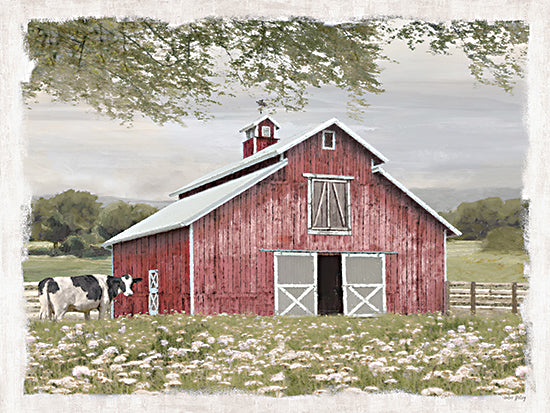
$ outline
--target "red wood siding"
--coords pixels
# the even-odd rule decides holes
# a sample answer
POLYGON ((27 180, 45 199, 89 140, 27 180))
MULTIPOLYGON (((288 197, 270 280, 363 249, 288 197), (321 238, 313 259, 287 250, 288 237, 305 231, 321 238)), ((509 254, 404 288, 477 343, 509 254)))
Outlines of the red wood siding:
POLYGON ((287 154, 289 165, 193 224, 194 244, 195 310, 200 313, 239 312, 266 315, 273 314, 274 303, 273 252, 259 252, 260 248, 273 249, 350 251, 396 251, 398 255, 388 255, 386 260, 387 308, 389 312, 409 313, 442 310, 444 295, 444 226, 383 177, 371 171, 371 154, 337 127, 331 127, 336 133, 336 150, 322 150, 322 133, 318 134, 289 150, 287 154), (303 177, 303 173, 355 176, 350 186, 352 236, 312 235, 307 233, 307 178, 303 177))
POLYGON ((254 137, 243 142, 243 159, 248 157, 254 154, 254 137))
POLYGON ((113 270, 115 277, 128 273, 135 277, 140 277, 144 280, 133 287, 134 295, 130 297, 118 296, 115 302, 115 316, 126 314, 148 313, 148 270, 159 269, 159 313, 169 312, 173 310, 190 312, 189 275, 189 229, 188 227, 113 245, 113 270))
POLYGON ((243 158, 247 158, 257 152, 258 152, 267 147, 278 142, 278 139, 274 139, 275 129, 275 125, 269 119, 265 119, 256 126, 255 126, 256 146, 256 152, 254 149, 254 139, 252 138, 247 140, 243 142, 243 158), (270 137, 264 137, 262 134, 262 126, 270 126, 270 137))

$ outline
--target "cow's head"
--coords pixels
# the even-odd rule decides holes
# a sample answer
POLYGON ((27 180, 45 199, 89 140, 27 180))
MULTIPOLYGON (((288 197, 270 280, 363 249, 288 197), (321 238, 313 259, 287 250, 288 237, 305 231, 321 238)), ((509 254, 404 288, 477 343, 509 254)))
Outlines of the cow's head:
POLYGON ((142 281, 142 278, 133 278, 130 274, 126 274, 119 277, 108 276, 107 280, 109 300, 113 300, 118 294, 122 293, 126 296, 130 296, 133 295, 132 286, 135 283, 142 281))
POLYGON ((129 274, 125 274, 120 277, 120 278, 122 282, 121 285, 120 289, 121 291, 125 296, 129 296, 133 295, 132 287, 134 283, 142 282, 142 278, 134 278, 129 274))

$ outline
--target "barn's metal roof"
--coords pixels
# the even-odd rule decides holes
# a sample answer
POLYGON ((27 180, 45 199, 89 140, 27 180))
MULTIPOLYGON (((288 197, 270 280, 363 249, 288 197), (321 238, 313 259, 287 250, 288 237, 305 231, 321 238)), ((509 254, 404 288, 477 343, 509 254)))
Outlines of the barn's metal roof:
POLYGON ((208 183, 215 181, 226 176, 239 171, 270 158, 280 155, 319 132, 333 125, 336 125, 377 157, 384 163, 388 161, 386 157, 368 143, 343 123, 335 118, 333 118, 325 122, 306 132, 292 138, 283 140, 264 149, 253 155, 236 162, 226 165, 199 178, 169 194, 171 196, 176 196, 183 193, 197 188, 208 183))
POLYGON ((451 236, 459 236, 463 234, 434 210, 417 196, 409 190, 400 182, 379 166, 373 169, 373 173, 379 173, 392 183, 412 199, 423 208, 437 220, 450 230, 454 234, 451 236))
POLYGON ((284 167, 289 163, 286 159, 273 165, 254 172, 174 202, 152 215, 105 242, 102 247, 108 247, 114 244, 187 226, 222 205, 228 201, 284 167))

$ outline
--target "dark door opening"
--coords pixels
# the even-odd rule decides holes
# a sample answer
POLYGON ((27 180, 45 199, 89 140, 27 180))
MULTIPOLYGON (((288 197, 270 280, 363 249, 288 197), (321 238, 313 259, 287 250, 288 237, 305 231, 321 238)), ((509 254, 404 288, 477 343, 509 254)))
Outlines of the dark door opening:
POLYGON ((343 314, 342 273, 342 260, 341 255, 318 255, 318 314, 322 315, 335 314, 343 314))

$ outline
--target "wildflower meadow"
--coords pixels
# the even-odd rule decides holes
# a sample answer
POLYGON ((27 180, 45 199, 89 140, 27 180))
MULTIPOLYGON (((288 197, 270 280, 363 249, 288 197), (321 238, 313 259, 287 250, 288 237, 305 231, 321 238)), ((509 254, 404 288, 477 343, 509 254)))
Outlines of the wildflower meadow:
POLYGON ((30 321, 27 342, 29 358, 25 388, 26 393, 154 394, 187 391, 209 393, 239 391, 276 396, 284 396, 344 391, 361 392, 401 391, 433 396, 511 394, 524 393, 526 369, 526 331, 520 317, 512 314, 501 314, 495 317, 445 316, 435 314, 405 316, 388 314, 373 318, 354 318, 342 316, 302 317, 260 317, 249 315, 194 316, 182 314, 155 316, 142 315, 106 320, 49 322, 45 321, 30 321))

